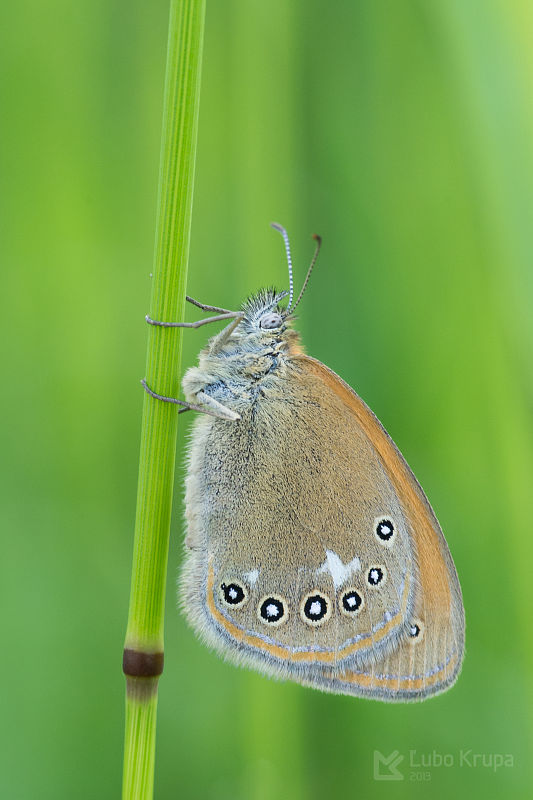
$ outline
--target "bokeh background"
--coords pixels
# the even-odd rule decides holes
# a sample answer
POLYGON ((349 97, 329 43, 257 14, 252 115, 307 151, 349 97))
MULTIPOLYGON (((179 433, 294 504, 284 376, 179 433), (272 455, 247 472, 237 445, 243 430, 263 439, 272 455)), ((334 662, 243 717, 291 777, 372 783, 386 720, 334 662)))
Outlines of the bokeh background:
MULTIPOLYGON (((175 607, 175 580, 181 555, 183 450, 192 415, 181 418, 168 582, 165 671, 160 686, 155 796, 255 800, 345 797, 526 797, 531 780, 533 628, 531 621, 533 438, 532 407, 533 7, 528 0, 414 0, 341 2, 208 0, 189 294, 231 308, 263 284, 287 285, 282 241, 267 223, 280 220, 291 233, 297 285, 302 281, 313 249, 310 234, 323 234, 323 252, 299 313, 306 350, 339 372, 372 407, 405 454, 441 519, 462 582, 467 618, 467 652, 462 676, 452 691, 419 705, 391 706, 277 683, 225 664, 197 642, 175 607), (375 781, 373 751, 403 754, 402 781, 375 781), (460 764, 461 750, 471 763, 474 753, 512 755, 513 767, 460 764), (436 766, 439 756, 452 755, 453 767, 436 766)), ((154 231, 168 1, 122 0, 24 0, 3 5, 0 38, 2 133, 2 264, 1 627, 0 796, 7 798, 112 798, 120 795, 123 731, 122 648, 127 616, 146 337, 154 231)), ((209 331, 186 332, 183 367, 192 364, 209 331)))

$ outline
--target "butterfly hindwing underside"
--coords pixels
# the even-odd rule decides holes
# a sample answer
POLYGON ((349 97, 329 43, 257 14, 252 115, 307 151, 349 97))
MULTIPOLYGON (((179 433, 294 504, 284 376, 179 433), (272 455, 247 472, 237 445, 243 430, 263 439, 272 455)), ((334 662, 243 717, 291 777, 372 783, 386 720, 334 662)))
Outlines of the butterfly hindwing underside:
POLYGON ((201 354, 200 366, 188 371, 183 384, 190 397, 199 388, 241 415, 237 423, 202 415, 196 420, 190 446, 186 496, 186 553, 181 582, 181 600, 191 623, 205 641, 234 662, 328 691, 395 700, 422 699, 453 684, 462 660, 464 625, 460 588, 451 556, 433 511, 402 456, 370 410, 350 388, 321 363, 302 354, 295 333, 286 326, 263 337, 261 352, 239 348, 239 336, 253 336, 253 314, 266 298, 256 298, 244 321, 221 346, 218 340, 201 354))

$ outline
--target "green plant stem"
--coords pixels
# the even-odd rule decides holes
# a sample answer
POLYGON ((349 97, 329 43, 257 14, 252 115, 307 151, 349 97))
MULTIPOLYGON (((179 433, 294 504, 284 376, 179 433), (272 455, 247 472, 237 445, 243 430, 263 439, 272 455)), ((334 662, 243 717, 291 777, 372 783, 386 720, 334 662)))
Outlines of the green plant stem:
MULTIPOLYGON (((124 655, 124 671, 126 675, 126 720, 123 789, 123 800, 152 798, 154 768, 158 678, 163 666, 164 605, 178 419, 176 406, 156 400, 145 394, 144 398, 130 603, 124 655)), ((165 90, 154 267, 150 317, 157 320, 174 321, 183 319, 190 236, 198 119, 201 65, 205 9, 205 0, 171 0, 165 90)), ((148 326, 146 379, 149 386, 161 394, 177 396, 181 348, 181 330, 148 326)))

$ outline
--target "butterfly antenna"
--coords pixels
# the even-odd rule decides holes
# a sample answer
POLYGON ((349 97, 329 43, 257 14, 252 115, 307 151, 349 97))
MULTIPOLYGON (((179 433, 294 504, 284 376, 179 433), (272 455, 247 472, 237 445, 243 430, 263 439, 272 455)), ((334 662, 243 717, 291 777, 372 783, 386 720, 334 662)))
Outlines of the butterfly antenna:
MULTIPOLYGON (((310 278, 311 273, 316 263, 321 246, 322 240, 320 236, 316 234, 313 234, 312 238, 317 242, 314 254, 305 279, 301 290, 297 300, 292 310, 293 310, 297 307, 301 300, 310 278)), ((288 311, 290 307, 289 303, 289 306, 288 311)))
POLYGON ((288 264, 289 276, 289 303, 287 309, 288 312, 292 304, 293 296, 293 279, 292 262, 289 239, 287 232, 279 223, 271 223, 271 227, 280 232, 284 240, 288 264))

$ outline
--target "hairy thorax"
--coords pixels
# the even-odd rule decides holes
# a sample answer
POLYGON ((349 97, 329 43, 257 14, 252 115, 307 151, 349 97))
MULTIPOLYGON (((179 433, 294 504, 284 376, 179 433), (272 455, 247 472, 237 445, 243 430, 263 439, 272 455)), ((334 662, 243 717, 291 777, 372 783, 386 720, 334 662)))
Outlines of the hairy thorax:
POLYGON ((298 336, 293 330, 285 329, 275 335, 262 333, 244 335, 237 331, 221 346, 217 343, 219 337, 214 337, 200 354, 198 367, 192 367, 186 373, 182 382, 182 387, 188 402, 195 403, 199 392, 203 393, 236 412, 241 413, 272 391, 290 368, 289 359, 301 351, 298 341, 298 336))

